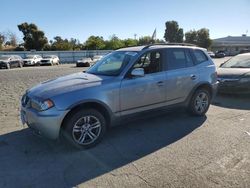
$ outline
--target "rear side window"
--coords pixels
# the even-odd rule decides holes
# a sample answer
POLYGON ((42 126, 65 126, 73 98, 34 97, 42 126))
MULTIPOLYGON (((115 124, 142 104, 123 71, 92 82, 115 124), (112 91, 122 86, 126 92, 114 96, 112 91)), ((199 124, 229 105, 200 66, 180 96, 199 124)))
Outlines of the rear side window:
POLYGON ((193 62, 189 52, 185 49, 182 49, 179 48, 175 49, 168 49, 167 52, 167 56, 168 70, 172 70, 184 68, 193 66, 193 62))
POLYGON ((203 51, 199 50, 194 50, 193 52, 196 63, 197 64, 199 64, 208 60, 207 56, 205 55, 203 51))

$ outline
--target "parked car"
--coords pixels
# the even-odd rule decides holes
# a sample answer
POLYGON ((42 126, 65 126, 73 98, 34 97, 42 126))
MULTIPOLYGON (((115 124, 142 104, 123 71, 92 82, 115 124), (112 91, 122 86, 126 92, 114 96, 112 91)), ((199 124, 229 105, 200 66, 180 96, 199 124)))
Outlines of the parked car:
POLYGON ((248 53, 250 53, 250 49, 244 49, 240 50, 239 54, 248 53))
POLYGON ((203 116, 208 110, 212 96, 216 93, 217 81, 216 67, 203 48, 179 45, 153 45, 125 48, 113 52, 106 56, 86 71, 65 76, 42 83, 28 90, 23 96, 21 102, 21 118, 23 123, 25 123, 39 134, 52 139, 57 139, 61 133, 69 142, 78 147, 83 148, 89 148, 101 141, 108 127, 116 125, 122 120, 143 112, 181 105, 185 108, 192 114, 198 116, 203 116))
POLYGON ((212 58, 216 57, 215 56, 214 52, 210 51, 207 52, 210 57, 212 58))
POLYGON ((250 94, 250 53, 245 53, 233 57, 226 62, 222 64, 218 70, 219 90, 217 90, 221 93, 238 94, 250 94))
POLYGON ((16 55, 2 55, 0 58, 0 68, 4 68, 9 69, 16 67, 18 67, 22 68, 23 66, 23 60, 20 56, 16 55))
POLYGON ((90 58, 85 57, 81 59, 76 62, 76 67, 90 67, 91 65, 92 63, 93 65, 93 60, 90 58))
POLYGON ((46 55, 44 56, 43 57, 41 61, 40 60, 40 65, 59 65, 60 64, 60 60, 59 60, 58 56, 54 55, 46 55))
POLYGON ((226 56, 226 53, 223 51, 218 51, 215 53, 215 57, 218 58, 222 58, 226 56))
POLYGON ((39 55, 27 55, 26 58, 23 59, 24 65, 25 66, 31 66, 38 65, 36 66, 40 65, 40 63, 42 59, 43 58, 39 55))
POLYGON ((95 63, 103 58, 103 56, 99 55, 95 55, 92 59, 93 63, 95 63))

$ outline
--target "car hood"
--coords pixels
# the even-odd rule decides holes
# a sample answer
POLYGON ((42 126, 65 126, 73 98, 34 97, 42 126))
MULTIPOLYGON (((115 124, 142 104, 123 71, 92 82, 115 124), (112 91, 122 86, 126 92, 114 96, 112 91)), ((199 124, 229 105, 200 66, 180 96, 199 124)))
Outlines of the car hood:
POLYGON ((112 77, 102 76, 98 76, 86 73, 80 72, 82 73, 76 73, 61 77, 51 80, 46 81, 28 90, 27 92, 30 97, 45 99, 51 98, 55 96, 60 95, 85 88, 96 86, 102 84, 104 80, 110 79, 112 77))
POLYGON ((250 68, 219 68, 217 72, 218 73, 218 77, 221 78, 231 78, 235 79, 240 78, 247 74, 250 74, 250 68))

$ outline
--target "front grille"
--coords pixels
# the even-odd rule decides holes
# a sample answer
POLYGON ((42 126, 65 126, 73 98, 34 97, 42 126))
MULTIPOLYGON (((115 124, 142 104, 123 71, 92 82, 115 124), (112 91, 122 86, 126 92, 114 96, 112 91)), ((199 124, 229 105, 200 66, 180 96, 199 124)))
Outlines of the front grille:
POLYGON ((49 60, 41 60, 41 62, 49 62, 49 60))

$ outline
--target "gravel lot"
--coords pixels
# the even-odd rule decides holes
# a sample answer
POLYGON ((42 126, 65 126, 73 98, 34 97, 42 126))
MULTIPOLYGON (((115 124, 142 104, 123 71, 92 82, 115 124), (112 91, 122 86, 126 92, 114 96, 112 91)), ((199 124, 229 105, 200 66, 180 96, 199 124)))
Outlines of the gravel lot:
MULTIPOLYGON (((32 67, 8 70, 0 70, 1 93, 0 98, 0 187, 72 187, 76 186, 83 187, 190 187, 250 187, 250 98, 233 96, 216 96, 205 118, 191 117, 180 111, 167 112, 162 115, 128 123, 110 130, 101 144, 91 149, 83 151, 77 151, 60 143, 34 136, 28 128, 22 126, 19 120, 19 100, 26 89, 40 82, 59 76, 81 71, 83 68, 76 68, 72 65, 63 65, 50 67, 32 67)), ((216 66, 226 59, 216 59, 216 66)))

